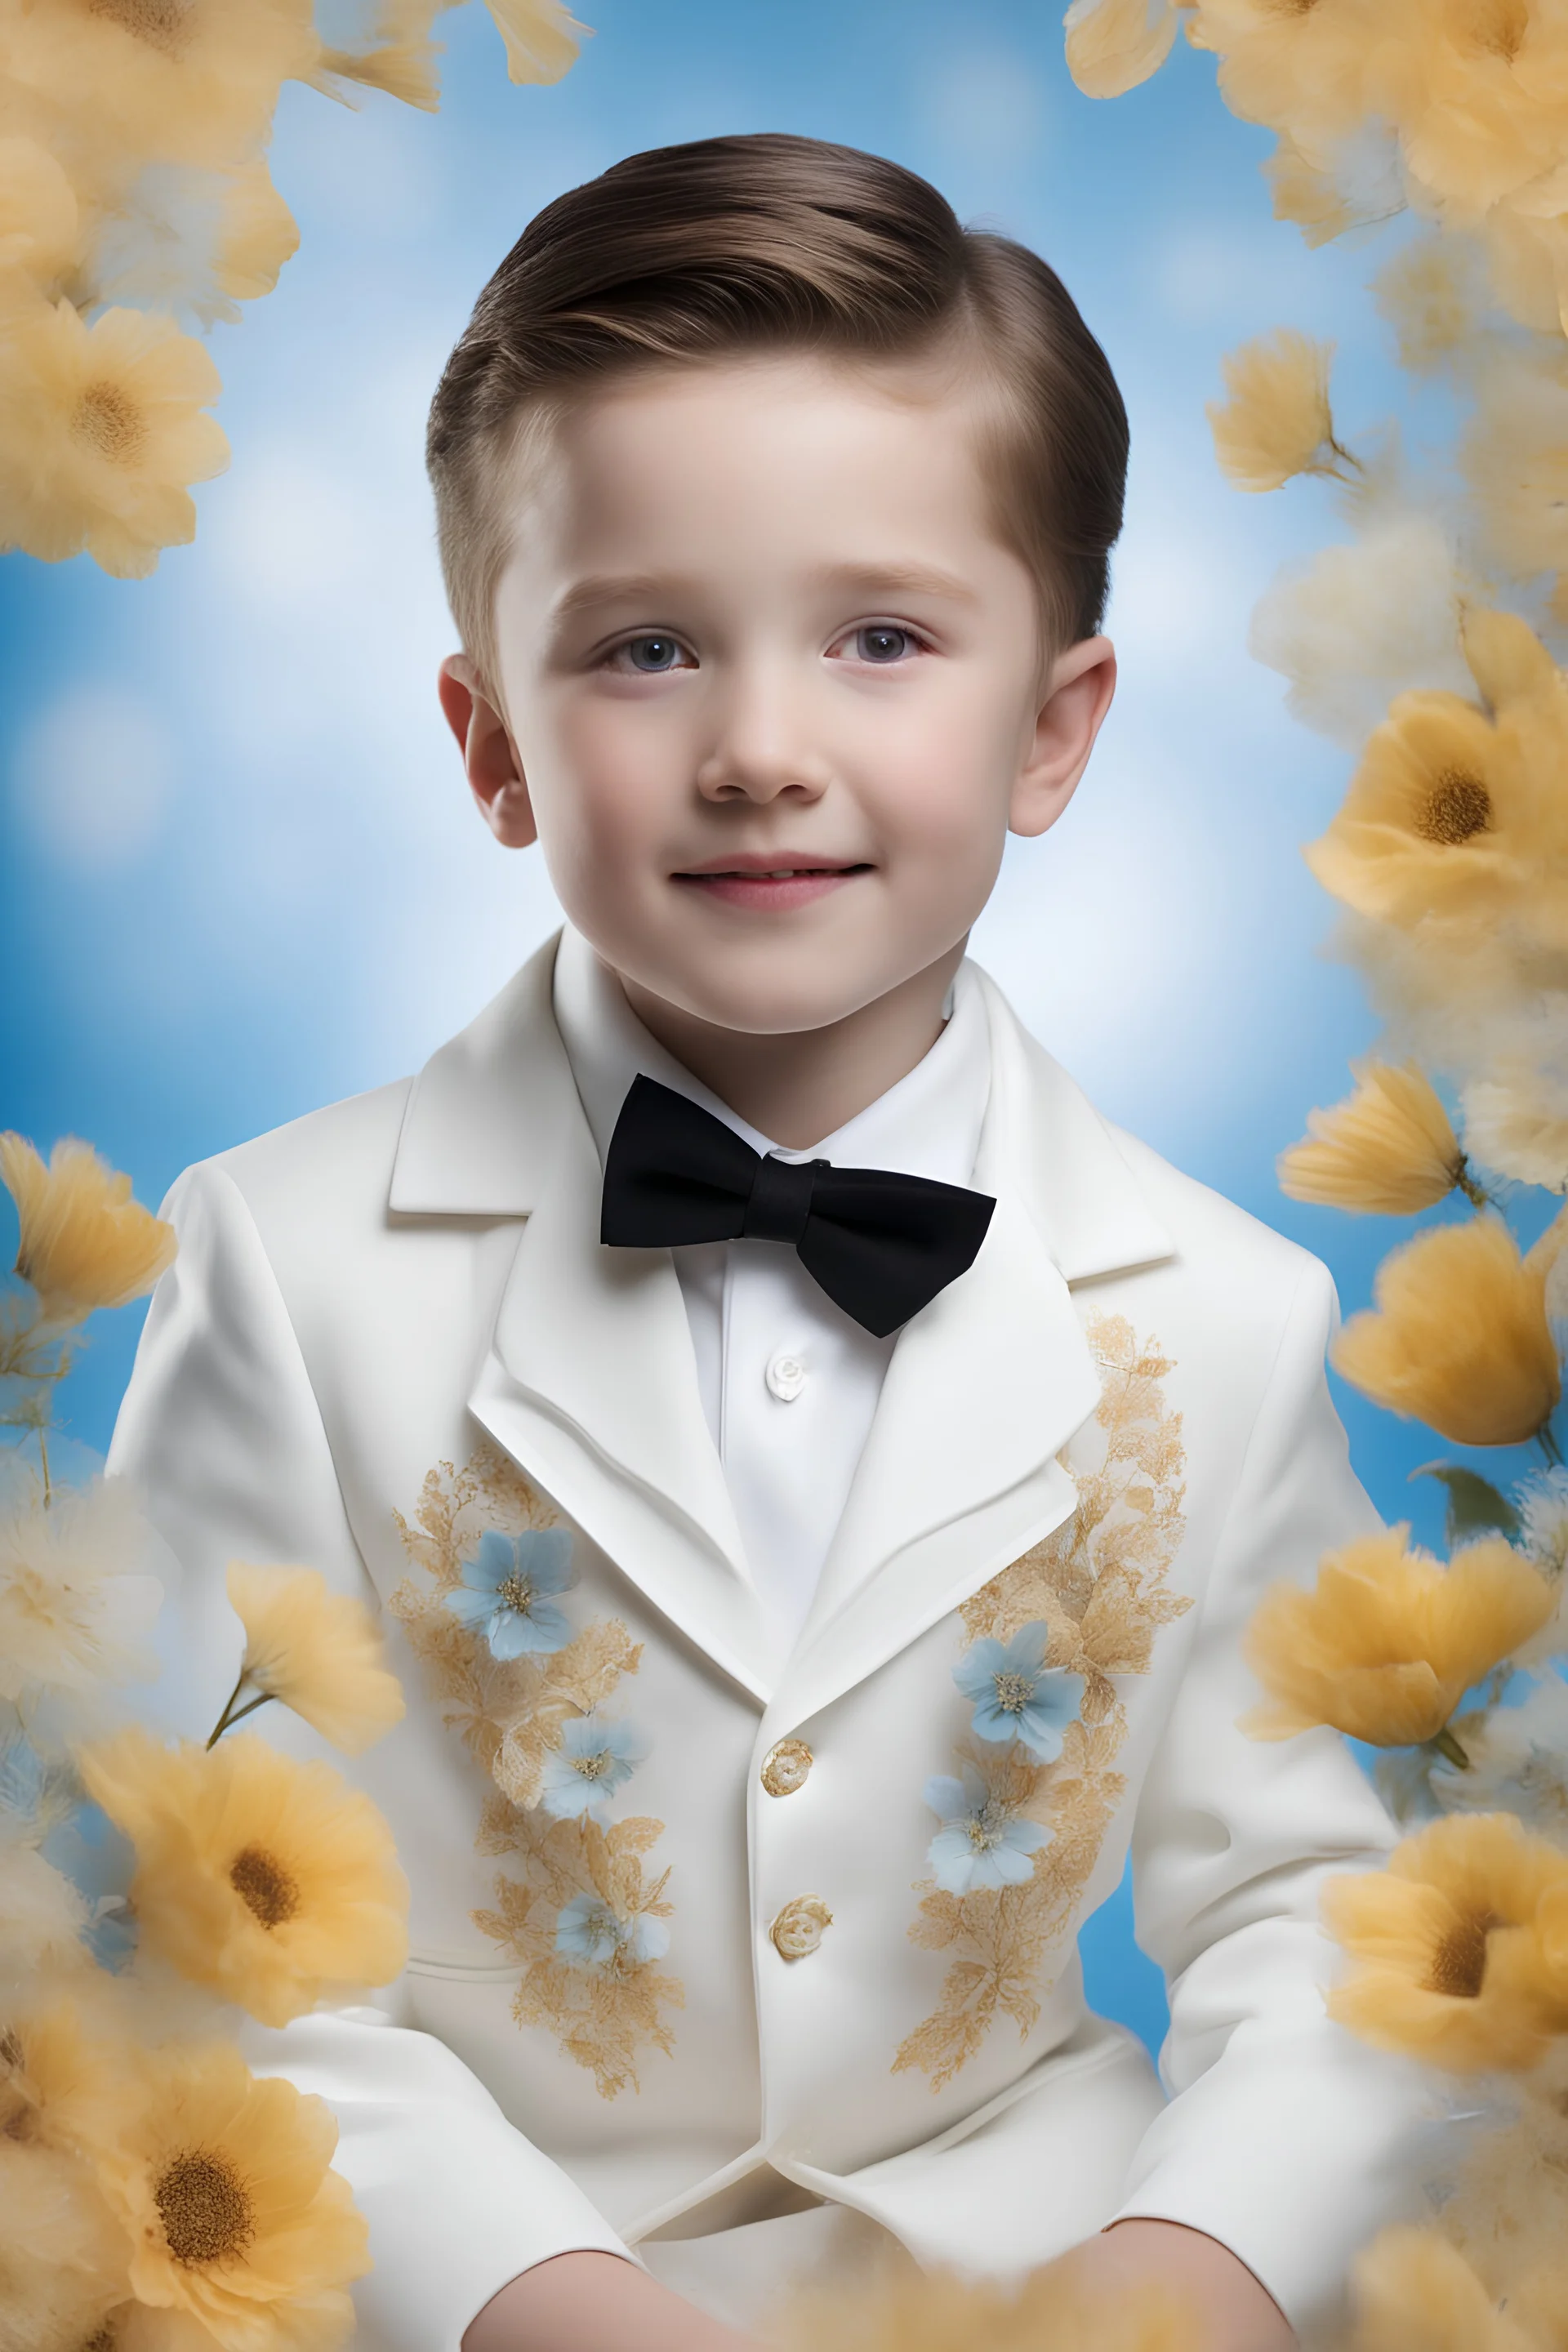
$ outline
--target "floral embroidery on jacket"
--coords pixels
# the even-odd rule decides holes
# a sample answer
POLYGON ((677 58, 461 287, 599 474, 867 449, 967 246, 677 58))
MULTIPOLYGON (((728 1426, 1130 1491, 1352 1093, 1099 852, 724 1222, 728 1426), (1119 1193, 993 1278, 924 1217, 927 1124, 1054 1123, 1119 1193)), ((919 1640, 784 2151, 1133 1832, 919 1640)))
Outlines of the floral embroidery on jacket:
POLYGON ((1088 1342, 1103 1377, 1094 1421, 1100 1441, 1077 1441, 1063 1462, 1078 1481, 1079 1503, 1072 1519, 989 1581, 961 1612, 971 1643, 953 1676, 974 1707, 972 1734, 957 1745, 959 1777, 928 1781, 925 1800, 941 1819, 911 1939, 927 1949, 954 1954, 936 2009, 899 2046, 893 2071, 920 2068, 939 2091, 978 2053, 1000 2013, 1012 2019, 1023 2038, 1039 2019, 1047 1960, 1070 1925, 1126 1785, 1115 1766, 1129 1724, 1113 1676, 1148 1672, 1156 1630, 1188 1611, 1193 1600, 1166 1591, 1165 1579, 1184 1531, 1182 1416, 1167 1406, 1161 1384, 1173 1367, 1153 1340, 1139 1340, 1126 1318, 1097 1313, 1087 1323, 1088 1342))
POLYGON ((624 1677, 637 1674, 642 1653, 620 1620, 597 1620, 576 1631, 560 1601, 575 1586, 572 1531, 514 1464, 488 1445, 459 1470, 446 1462, 426 1475, 413 1522, 395 1514, 404 1546, 423 1576, 403 1581, 389 1601, 423 1665, 445 1718, 497 1784, 483 1808, 476 1850, 512 1859, 521 1874, 497 1874, 496 1907, 475 1911, 474 1923, 520 1963, 522 1972, 512 2007, 517 2023, 552 2029, 564 2053, 592 2074, 603 2097, 638 2086, 637 2058, 648 2045, 670 2053, 674 2038, 664 2013, 684 2004, 680 1981, 654 1966, 668 1948, 668 1870, 651 1875, 643 1865, 665 1827, 650 1817, 608 1821, 609 1804, 648 1752, 636 1727, 599 1713, 624 1677))

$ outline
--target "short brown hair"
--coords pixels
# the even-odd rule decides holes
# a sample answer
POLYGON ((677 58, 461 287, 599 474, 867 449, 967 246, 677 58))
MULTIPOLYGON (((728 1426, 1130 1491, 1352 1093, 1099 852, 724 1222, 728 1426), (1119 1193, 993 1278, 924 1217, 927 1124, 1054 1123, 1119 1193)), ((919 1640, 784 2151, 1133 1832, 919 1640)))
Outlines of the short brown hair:
POLYGON ((967 341, 1001 399, 982 455, 996 499, 998 529, 1037 578, 1047 635, 1056 643, 1094 634, 1109 591, 1109 554, 1121 529, 1128 446, 1126 413, 1109 362, 1055 272, 1031 250, 1001 236, 965 229, 936 189, 897 163, 848 148, 782 133, 718 138, 637 153, 550 204, 529 226, 485 288, 443 373, 430 413, 426 448, 447 588, 459 633, 485 676, 491 677, 493 598, 508 551, 495 479, 524 420, 549 412, 576 388, 644 366, 698 362, 790 349, 866 362, 913 361, 967 341))

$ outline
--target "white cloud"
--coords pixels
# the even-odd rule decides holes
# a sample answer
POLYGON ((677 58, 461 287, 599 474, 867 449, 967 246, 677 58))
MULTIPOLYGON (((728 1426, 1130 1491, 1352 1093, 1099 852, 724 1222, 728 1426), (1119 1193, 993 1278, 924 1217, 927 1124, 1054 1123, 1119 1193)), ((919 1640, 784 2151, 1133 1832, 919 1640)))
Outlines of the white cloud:
POLYGON ((174 798, 176 778, 174 747, 165 726, 144 699, 112 686, 93 684, 72 687, 36 716, 18 739, 12 767, 11 789, 19 821, 45 854, 60 864, 84 869, 107 870, 131 863, 149 846, 160 831, 174 798))

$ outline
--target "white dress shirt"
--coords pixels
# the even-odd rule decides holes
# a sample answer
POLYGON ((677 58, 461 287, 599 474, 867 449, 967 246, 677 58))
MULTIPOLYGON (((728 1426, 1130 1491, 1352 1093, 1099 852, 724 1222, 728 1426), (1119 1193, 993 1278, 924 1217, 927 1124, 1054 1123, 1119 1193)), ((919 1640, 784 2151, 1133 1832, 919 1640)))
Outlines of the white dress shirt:
MULTIPOLYGON (((727 1481, 754 1582, 782 1657, 793 1647, 810 1604, 874 1417, 897 1333, 877 1339, 838 1307, 816 1284, 792 1247, 745 1238, 673 1250, 693 1339, 702 1405, 727 1481)), ((579 934, 565 929, 553 972, 553 1009, 602 1165, 621 1106, 635 1077, 642 1073, 702 1106, 758 1151, 797 1162, 820 1156, 839 1166, 880 1168, 963 1186, 971 1183, 991 1084, 988 1029, 979 987, 968 964, 959 968, 943 1031, 922 1060, 892 1087, 836 1131, 808 1147, 787 1150, 752 1127, 669 1055, 635 1017, 619 985, 579 934)))

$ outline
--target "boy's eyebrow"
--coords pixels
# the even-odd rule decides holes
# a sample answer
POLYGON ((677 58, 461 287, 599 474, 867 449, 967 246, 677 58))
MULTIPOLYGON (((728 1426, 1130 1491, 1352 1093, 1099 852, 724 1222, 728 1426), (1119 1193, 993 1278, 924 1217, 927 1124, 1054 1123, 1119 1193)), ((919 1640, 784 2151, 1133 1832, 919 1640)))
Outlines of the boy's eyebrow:
POLYGON ((665 595, 678 594, 695 586, 695 583, 681 575, 609 574, 585 576, 563 591, 552 608, 551 619, 558 629, 584 611, 591 611, 615 602, 658 603, 665 595))
MULTIPOLYGON (((879 591, 927 595, 973 604, 980 601, 972 586, 958 575, 924 564, 892 562, 824 566, 811 575, 814 585, 874 597, 879 591)), ((582 613, 618 602, 658 603, 665 597, 693 590, 699 583, 684 575, 607 574, 587 576, 571 584, 555 602, 550 617, 558 630, 582 613)))
POLYGON ((818 584, 869 596, 885 590, 936 597, 973 604, 980 602, 974 588, 962 577, 931 565, 893 562, 826 566, 813 576, 818 584))

